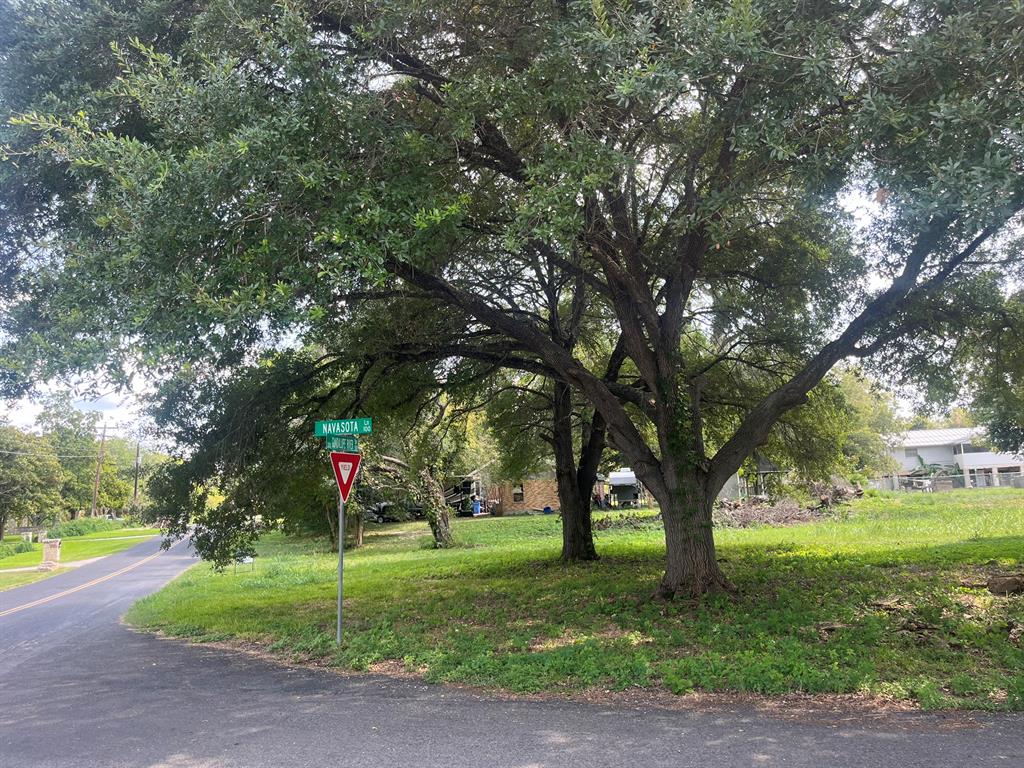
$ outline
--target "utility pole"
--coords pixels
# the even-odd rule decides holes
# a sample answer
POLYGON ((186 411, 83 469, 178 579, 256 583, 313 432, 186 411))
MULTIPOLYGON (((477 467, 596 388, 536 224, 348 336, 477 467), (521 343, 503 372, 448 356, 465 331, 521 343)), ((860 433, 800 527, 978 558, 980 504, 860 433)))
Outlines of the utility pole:
POLYGON ((97 513, 98 496, 100 484, 102 467, 105 454, 105 443, 106 425, 104 421, 101 439, 101 443, 99 451, 95 476, 92 500, 91 512, 91 516, 95 517, 97 513))
POLYGON ((133 498, 133 509, 137 507, 138 499, 139 478, 140 470, 140 443, 137 439, 136 447, 134 479, 133 498))

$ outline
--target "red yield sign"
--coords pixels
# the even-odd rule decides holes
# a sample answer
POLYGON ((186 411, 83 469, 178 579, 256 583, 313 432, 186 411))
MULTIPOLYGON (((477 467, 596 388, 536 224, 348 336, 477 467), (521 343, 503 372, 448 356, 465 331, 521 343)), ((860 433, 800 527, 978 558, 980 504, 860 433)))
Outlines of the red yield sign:
POLYGON ((330 457, 342 501, 347 502, 360 464, 361 457, 360 453, 338 452, 331 452, 330 457))

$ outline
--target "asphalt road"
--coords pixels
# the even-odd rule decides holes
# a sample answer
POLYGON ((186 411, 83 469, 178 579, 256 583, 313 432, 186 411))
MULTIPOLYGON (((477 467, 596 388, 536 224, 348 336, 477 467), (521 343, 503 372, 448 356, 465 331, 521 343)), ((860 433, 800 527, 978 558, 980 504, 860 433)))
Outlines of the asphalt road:
POLYGON ((156 589, 193 562, 183 545, 148 560, 158 549, 152 541, 92 564, 38 583, 0 593, 0 768, 196 767, 291 768, 310 766, 423 766, 535 768, 539 766, 659 766, 712 768, 746 766, 950 768, 1024 765, 1024 717, 978 716, 966 727, 952 716, 905 714, 874 722, 856 716, 776 718, 751 710, 699 711, 498 699, 414 682, 375 677, 344 677, 324 671, 280 667, 239 653, 191 646, 133 632, 119 624, 118 617, 136 599, 156 589))

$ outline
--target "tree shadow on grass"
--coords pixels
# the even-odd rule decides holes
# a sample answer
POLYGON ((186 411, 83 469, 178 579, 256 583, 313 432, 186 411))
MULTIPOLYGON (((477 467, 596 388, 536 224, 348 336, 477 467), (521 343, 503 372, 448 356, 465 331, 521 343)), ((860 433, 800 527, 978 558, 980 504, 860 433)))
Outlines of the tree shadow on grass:
POLYGON ((646 685, 655 679, 679 693, 690 689, 751 691, 760 693, 877 691, 900 697, 913 696, 932 707, 969 700, 972 706, 987 706, 1024 663, 1024 653, 1007 641, 1007 615, 1021 611, 1022 600, 981 598, 966 600, 957 575, 964 570, 986 568, 991 559, 1018 562, 1024 550, 1024 537, 1003 536, 924 547, 896 547, 865 553, 825 553, 793 545, 733 545, 725 548, 728 573, 741 590, 736 597, 715 596, 689 603, 660 605, 646 599, 662 565, 658 548, 614 554, 597 563, 567 565, 531 558, 515 563, 480 563, 455 584, 433 583, 432 611, 452 607, 447 624, 421 615, 422 606, 411 602, 397 613, 403 623, 416 624, 418 615, 434 624, 430 665, 444 678, 526 686, 532 673, 549 685, 595 681, 605 669, 609 686, 646 685), (541 634, 559 632, 574 640, 541 650, 507 650, 524 625, 541 634), (965 662, 970 665, 973 682, 964 680, 965 662))
MULTIPOLYGON (((405 659, 434 679, 500 686, 520 690, 601 685, 614 688, 661 685, 679 693, 694 689, 768 693, 873 691, 943 707, 948 702, 1005 706, 1013 685, 1023 687, 1024 652, 1007 640, 1007 617, 1022 615, 1023 599, 993 597, 959 586, 960 574, 994 567, 989 562, 1019 563, 1024 553, 1024 536, 999 536, 921 547, 884 546, 867 552, 829 552, 799 544, 731 543, 721 548, 725 570, 741 590, 735 597, 714 596, 688 603, 656 603, 648 599, 663 567, 663 548, 657 541, 610 543, 597 563, 562 564, 551 549, 461 553, 422 553, 416 560, 352 573, 346 605, 348 632, 339 664, 365 665, 386 659, 405 659)), ((257 614, 262 631, 286 639, 281 649, 327 649, 321 639, 334 611, 323 590, 307 583, 284 585, 262 597, 239 584, 234 594, 225 595, 207 630, 244 625, 257 614)))

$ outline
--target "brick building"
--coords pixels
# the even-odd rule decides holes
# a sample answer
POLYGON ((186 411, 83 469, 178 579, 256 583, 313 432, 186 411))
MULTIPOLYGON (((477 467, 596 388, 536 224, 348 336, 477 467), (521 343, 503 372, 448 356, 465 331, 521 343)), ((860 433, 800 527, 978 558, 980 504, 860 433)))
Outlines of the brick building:
MULTIPOLYGON (((535 474, 518 482, 506 482, 499 485, 497 496, 498 504, 495 513, 501 515, 527 514, 533 512, 541 512, 547 506, 558 512, 560 505, 554 471, 535 474)), ((603 496, 605 492, 603 478, 599 476, 594 490, 603 496)))
POLYGON ((517 482, 504 482, 498 488, 498 514, 511 515, 542 511, 546 505, 556 511, 559 507, 557 488, 554 472, 546 472, 537 474, 517 482))

